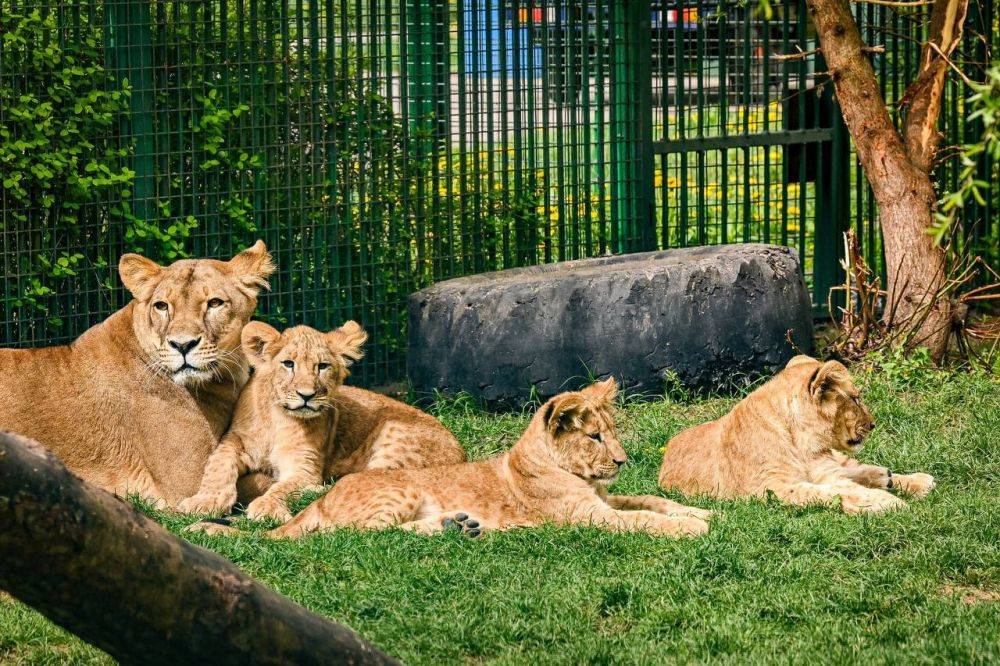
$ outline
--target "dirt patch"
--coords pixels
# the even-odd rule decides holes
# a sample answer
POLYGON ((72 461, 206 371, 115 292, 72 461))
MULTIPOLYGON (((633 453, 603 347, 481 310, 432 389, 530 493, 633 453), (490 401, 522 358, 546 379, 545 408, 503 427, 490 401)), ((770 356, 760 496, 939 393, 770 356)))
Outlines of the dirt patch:
POLYGON ((947 585, 941 590, 945 595, 960 597, 963 603, 967 605, 974 605, 982 603, 988 603, 1000 601, 1000 591, 981 588, 972 586, 954 585, 947 585))

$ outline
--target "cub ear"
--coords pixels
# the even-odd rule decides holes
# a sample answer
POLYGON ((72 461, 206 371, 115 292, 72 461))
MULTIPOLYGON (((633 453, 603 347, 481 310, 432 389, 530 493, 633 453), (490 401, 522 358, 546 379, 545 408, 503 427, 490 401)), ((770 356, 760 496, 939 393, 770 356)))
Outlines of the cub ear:
POLYGON ((807 355, 802 354, 794 356, 790 359, 785 368, 791 368, 812 363, 819 363, 816 359, 807 355))
POLYGON ((148 300, 162 275, 164 270, 161 266, 149 259, 138 254, 129 253, 122 256, 119 262, 119 272, 122 282, 136 300, 143 301, 148 300))
POLYGON ((593 399, 602 404, 612 404, 618 392, 617 382, 613 376, 603 381, 596 382, 584 388, 581 392, 586 394, 593 399))
POLYGON ((815 399, 819 400, 823 398, 825 393, 836 387, 839 384, 850 380, 850 376, 846 367, 838 361, 831 360, 823 364, 810 376, 808 385, 810 394, 815 399))
POLYGON ((277 269, 263 241, 259 239, 253 246, 243 251, 231 259, 227 264, 233 276, 237 278, 243 292, 251 297, 255 297, 261 289, 269 289, 268 277, 277 269))
POLYGON ((242 349, 252 365, 258 365, 272 358, 277 351, 277 344, 280 340, 281 334, 274 328, 264 322, 252 321, 243 328, 241 335, 242 349))
POLYGON ((360 360, 364 354, 362 348, 368 337, 368 333, 355 321, 349 320, 340 327, 326 334, 327 339, 332 351, 344 357, 345 363, 349 367, 353 361, 360 360))
POLYGON ((546 428, 551 435, 555 436, 579 429, 583 424, 583 418, 588 408, 586 401, 579 393, 564 393, 551 399, 544 409, 544 417, 546 428))

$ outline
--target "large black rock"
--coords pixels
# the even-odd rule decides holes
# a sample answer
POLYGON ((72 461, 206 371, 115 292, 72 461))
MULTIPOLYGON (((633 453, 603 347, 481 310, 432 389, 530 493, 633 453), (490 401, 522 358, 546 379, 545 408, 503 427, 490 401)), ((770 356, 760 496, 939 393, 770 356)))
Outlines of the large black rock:
POLYGON ((630 391, 648 395, 662 394, 667 378, 693 388, 724 389, 744 379, 772 373, 798 352, 812 349, 811 301, 800 274, 796 251, 761 243, 681 249, 583 260, 489 273, 445 281, 414 294, 409 299, 408 375, 417 392, 467 393, 491 403, 518 403, 531 396, 532 386, 542 398, 581 386, 591 379, 613 375, 630 391))

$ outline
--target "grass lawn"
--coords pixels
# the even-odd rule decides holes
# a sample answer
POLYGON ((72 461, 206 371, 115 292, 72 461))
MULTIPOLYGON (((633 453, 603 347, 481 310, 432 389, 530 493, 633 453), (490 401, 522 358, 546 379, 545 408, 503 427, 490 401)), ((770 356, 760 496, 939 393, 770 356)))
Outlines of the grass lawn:
MULTIPOLYGON (((859 458, 889 464, 895 471, 923 470, 936 476, 939 486, 929 497, 891 515, 852 518, 826 508, 795 509, 764 501, 718 502, 699 498, 691 502, 721 512, 707 537, 683 540, 606 533, 596 529, 550 528, 493 533, 473 542, 452 534, 430 538, 394 531, 379 533, 342 532, 314 536, 298 542, 271 542, 256 534, 239 538, 188 536, 193 541, 217 551, 270 586, 310 608, 351 625, 386 650, 409 663, 484 661, 503 663, 639 663, 717 660, 735 662, 987 662, 1000 660, 1000 380, 979 374, 949 374, 897 368, 890 374, 860 376, 879 426, 859 458)), ((631 460, 615 490, 624 493, 655 493, 661 445, 682 428, 725 413, 732 399, 662 401, 628 405, 618 419, 631 460)), ((0 600, 0 663, 106 662, 110 660, 6 596, 0 600)), ((512 445, 528 419, 523 415, 490 416, 457 401, 436 408, 476 458, 512 445)), ((172 531, 180 531, 191 519, 156 515, 172 531)))

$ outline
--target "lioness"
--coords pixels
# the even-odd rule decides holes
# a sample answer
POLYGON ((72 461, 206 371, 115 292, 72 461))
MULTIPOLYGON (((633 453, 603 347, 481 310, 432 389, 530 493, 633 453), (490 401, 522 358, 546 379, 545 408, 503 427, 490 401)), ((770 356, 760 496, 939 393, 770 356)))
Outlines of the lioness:
POLYGON ((723 418, 682 431, 668 442, 659 474, 659 484, 666 489, 676 488, 686 493, 705 493, 723 497, 763 496, 769 491, 790 504, 829 503, 839 498, 844 513, 877 512, 906 505, 904 501, 885 490, 894 488, 920 498, 934 487, 933 477, 923 473, 896 475, 886 468, 858 463, 848 456, 858 450, 875 424, 846 368, 837 361, 820 362, 802 354, 792 359, 783 371, 748 396, 723 418))
POLYGON ((195 492, 207 459, 227 427, 240 389, 246 380, 246 362, 239 349, 240 333, 256 307, 256 296, 275 267, 262 241, 228 261, 180 260, 165 268, 137 254, 123 255, 118 273, 135 300, 66 346, 24 350, 0 349, 0 426, 42 442, 81 478, 120 495, 137 494, 161 506, 171 505, 195 492))
POLYGON ((325 478, 336 477, 366 469, 388 469, 459 463, 465 460, 465 452, 451 433, 432 416, 383 395, 343 385, 352 361, 360 359, 367 335, 353 320, 326 334, 303 325, 280 332, 261 322, 250 322, 242 332, 243 349, 255 372, 240 396, 231 428, 208 461, 198 493, 178 505, 181 511, 217 515, 228 512, 237 500, 237 479, 242 475, 263 471, 276 477, 276 482, 247 506, 246 514, 253 519, 268 516, 283 522, 291 517, 285 501, 290 494, 320 486, 325 478))
MULTIPOLYGON (((538 410, 520 439, 509 452, 481 461, 434 468, 360 472, 341 479, 332 490, 284 525, 268 533, 272 537, 298 537, 313 531, 349 526, 376 530, 393 526, 428 534, 455 526, 474 538, 483 530, 538 525, 545 523, 592 525, 618 531, 644 531, 668 537, 706 533, 711 512, 681 505, 657 496, 625 496, 608 494, 606 487, 614 481, 627 457, 617 437, 611 406, 617 389, 613 378, 581 390, 557 395, 538 410)), ((199 526, 209 532, 232 532, 232 528, 204 522, 199 526)))

